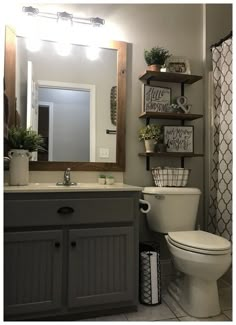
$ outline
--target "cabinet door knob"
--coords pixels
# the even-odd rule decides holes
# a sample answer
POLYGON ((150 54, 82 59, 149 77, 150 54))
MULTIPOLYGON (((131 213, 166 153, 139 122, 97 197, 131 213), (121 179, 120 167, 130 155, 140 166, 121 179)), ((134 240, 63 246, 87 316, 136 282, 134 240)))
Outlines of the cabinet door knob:
POLYGON ((74 241, 71 242, 71 247, 75 247, 76 246, 76 242, 74 241))
POLYGON ((64 215, 71 214, 75 211, 74 210, 73 208, 68 206, 66 206, 59 208, 57 211, 58 213, 64 215))
POLYGON ((55 242, 54 246, 57 248, 61 247, 60 246, 60 242, 55 242))

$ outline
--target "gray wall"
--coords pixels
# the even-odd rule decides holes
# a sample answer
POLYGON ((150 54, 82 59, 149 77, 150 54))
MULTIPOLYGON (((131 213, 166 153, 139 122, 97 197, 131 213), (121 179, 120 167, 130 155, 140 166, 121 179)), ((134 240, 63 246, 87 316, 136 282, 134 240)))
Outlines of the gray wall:
POLYGON ((223 38, 232 31, 232 4, 216 4, 212 5, 208 4, 205 7, 205 21, 206 27, 205 31, 206 35, 205 39, 206 49, 206 66, 208 70, 212 70, 211 55, 211 51, 209 51, 210 46, 218 41, 223 38))

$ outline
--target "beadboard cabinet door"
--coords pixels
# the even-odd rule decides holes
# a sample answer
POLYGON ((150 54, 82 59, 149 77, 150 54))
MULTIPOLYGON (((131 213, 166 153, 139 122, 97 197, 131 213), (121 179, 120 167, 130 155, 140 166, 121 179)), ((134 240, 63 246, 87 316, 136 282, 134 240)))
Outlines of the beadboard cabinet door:
POLYGON ((116 302, 120 303, 134 300, 136 289, 136 283, 134 275, 135 256, 134 243, 134 231, 133 227, 114 227, 87 229, 75 229, 69 231, 69 260, 68 283, 68 308, 82 308, 85 306, 100 305, 112 303, 116 302))
POLYGON ((61 307, 62 270, 62 230, 52 230, 48 231, 44 231, 7 232, 4 235, 4 297, 5 313, 9 315, 20 314, 42 311, 53 310, 61 307))

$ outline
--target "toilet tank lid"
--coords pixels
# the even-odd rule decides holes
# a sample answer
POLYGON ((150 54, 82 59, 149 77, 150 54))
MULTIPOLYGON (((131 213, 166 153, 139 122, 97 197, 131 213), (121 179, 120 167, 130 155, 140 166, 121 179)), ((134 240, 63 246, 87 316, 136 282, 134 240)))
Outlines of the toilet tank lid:
POLYGON ((200 196, 201 192, 198 188, 180 187, 144 187, 142 193, 147 194, 154 194, 152 195, 159 194, 166 194, 181 195, 185 194, 183 195, 199 194, 200 196))

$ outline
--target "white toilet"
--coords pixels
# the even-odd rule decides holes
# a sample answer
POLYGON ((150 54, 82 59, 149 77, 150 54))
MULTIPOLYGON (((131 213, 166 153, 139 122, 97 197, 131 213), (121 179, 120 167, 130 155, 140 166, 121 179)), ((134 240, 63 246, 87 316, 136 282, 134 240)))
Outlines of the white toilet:
POLYGON ((164 233, 173 262, 177 270, 180 271, 175 281, 171 282, 168 288, 169 292, 186 312, 190 315, 196 317, 207 317, 214 316, 220 313, 219 298, 217 284, 217 280, 227 271, 231 264, 231 243, 224 238, 201 230, 195 230, 196 219, 199 201, 201 193, 199 189, 182 187, 177 188, 165 187, 145 187, 143 190, 144 199, 150 203, 151 209, 147 214, 147 218, 148 224, 151 230, 159 233, 164 233))

